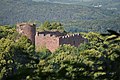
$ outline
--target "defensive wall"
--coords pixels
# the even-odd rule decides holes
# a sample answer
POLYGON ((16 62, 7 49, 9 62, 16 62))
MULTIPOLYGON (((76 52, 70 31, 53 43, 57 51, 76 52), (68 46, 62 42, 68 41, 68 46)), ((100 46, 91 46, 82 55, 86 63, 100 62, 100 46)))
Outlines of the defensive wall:
POLYGON ((45 47, 51 51, 52 52, 54 52, 59 46, 64 44, 68 44, 72 46, 78 47, 80 44, 81 43, 88 41, 79 34, 80 33, 70 35, 61 33, 59 31, 58 33, 54 32, 39 32, 41 33, 37 32, 35 38, 35 43, 36 47, 45 47))
POLYGON ((52 52, 54 52, 59 46, 64 44, 68 44, 72 46, 78 47, 81 43, 86 42, 87 42, 87 39, 83 38, 79 33, 74 34, 70 34, 62 33, 58 31, 48 31, 36 32, 36 26, 35 24, 27 23, 21 23, 16 25, 17 29, 17 30, 19 33, 28 37, 28 40, 29 38, 34 45, 35 43, 35 47, 38 48, 45 47, 51 51, 52 52))
POLYGON ((51 52, 55 51, 55 48, 56 50, 59 46, 59 37, 54 36, 56 35, 46 34, 42 34, 36 33, 35 39, 35 43, 36 47, 45 47, 51 51, 53 51, 51 52))
POLYGON ((81 43, 86 42, 87 42, 87 39, 83 38, 79 33, 75 34, 69 35, 68 34, 64 36, 61 36, 59 39, 59 45, 68 44, 70 44, 72 46, 78 47, 81 43))

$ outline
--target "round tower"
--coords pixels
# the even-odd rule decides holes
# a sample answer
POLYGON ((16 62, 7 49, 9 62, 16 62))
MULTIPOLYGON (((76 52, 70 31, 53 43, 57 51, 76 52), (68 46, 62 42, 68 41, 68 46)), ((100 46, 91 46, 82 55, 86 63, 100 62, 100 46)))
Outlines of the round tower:
POLYGON ((35 39, 36 29, 36 25, 32 23, 20 23, 16 25, 16 28, 19 33, 28 37, 28 39, 30 39, 33 45, 34 43, 35 45, 35 39))

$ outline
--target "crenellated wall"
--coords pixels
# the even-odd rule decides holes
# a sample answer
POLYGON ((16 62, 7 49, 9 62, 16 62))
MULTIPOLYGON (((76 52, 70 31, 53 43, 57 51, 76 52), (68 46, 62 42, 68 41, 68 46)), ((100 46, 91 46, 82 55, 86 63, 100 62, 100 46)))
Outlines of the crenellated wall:
POLYGON ((77 34, 67 35, 69 34, 62 36, 57 36, 54 34, 55 35, 51 34, 53 35, 49 34, 39 34, 39 32, 37 32, 35 38, 35 43, 36 47, 45 47, 51 51, 52 52, 54 52, 60 45, 67 44, 71 44, 69 45, 77 47, 82 43, 88 41, 79 34, 77 34))
POLYGON ((76 34, 68 35, 60 37, 59 41, 59 45, 68 44, 70 44, 72 46, 78 47, 81 43, 86 42, 87 42, 87 39, 83 38, 79 33, 76 34))
POLYGON ((83 38, 79 33, 70 35, 63 33, 62 33, 58 31, 50 31, 36 32, 36 26, 35 24, 27 23, 19 23, 21 24, 17 24, 17 31, 21 34, 26 36, 30 39, 33 44, 35 44, 36 48, 46 47, 48 49, 52 52, 53 52, 61 45, 66 44, 70 44, 72 46, 78 47, 81 43, 86 42, 87 42, 87 39, 83 38))
POLYGON ((47 35, 43 34, 36 34, 35 39, 35 43, 36 47, 45 47, 51 51, 52 52, 54 52, 59 46, 59 37, 54 36, 56 35, 46 34, 47 35))

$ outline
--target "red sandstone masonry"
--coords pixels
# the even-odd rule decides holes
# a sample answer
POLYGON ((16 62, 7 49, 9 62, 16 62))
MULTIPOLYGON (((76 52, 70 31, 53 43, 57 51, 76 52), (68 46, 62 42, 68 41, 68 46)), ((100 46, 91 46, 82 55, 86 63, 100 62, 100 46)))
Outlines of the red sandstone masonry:
POLYGON ((70 44, 72 46, 78 47, 81 43, 86 42, 87 42, 87 39, 83 38, 80 34, 74 34, 70 35, 62 33, 58 31, 50 31, 36 32, 36 28, 34 27, 37 27, 33 24, 27 23, 19 23, 21 24, 17 24, 17 31, 21 34, 26 36, 30 39, 33 44, 35 44, 36 48, 42 47, 46 47, 48 49, 52 52, 53 52, 61 45, 66 44, 70 44))
POLYGON ((36 47, 45 47, 51 51, 52 52, 54 52, 59 46, 59 37, 57 37, 54 35, 51 36, 50 34, 45 34, 47 35, 41 34, 39 34, 35 36, 35 43, 36 47))
POLYGON ((44 32, 44 34, 41 34, 37 33, 35 37, 35 43, 36 47, 45 47, 51 51, 52 52, 54 52, 60 45, 67 44, 71 44, 69 45, 77 47, 82 43, 88 41, 85 39, 79 34, 68 35, 62 36, 55 36, 55 34, 53 35, 54 34, 50 35, 52 34, 46 34, 46 36, 44 32))
POLYGON ((86 39, 85 39, 79 34, 72 34, 74 35, 70 35, 62 36, 59 41, 60 45, 66 44, 70 44, 72 46, 78 47, 80 44, 86 41, 86 39))
POLYGON ((35 24, 25 23, 21 23, 16 25, 17 27, 17 31, 21 34, 27 36, 29 40, 30 39, 33 45, 34 43, 35 45, 35 38, 36 28, 35 24))

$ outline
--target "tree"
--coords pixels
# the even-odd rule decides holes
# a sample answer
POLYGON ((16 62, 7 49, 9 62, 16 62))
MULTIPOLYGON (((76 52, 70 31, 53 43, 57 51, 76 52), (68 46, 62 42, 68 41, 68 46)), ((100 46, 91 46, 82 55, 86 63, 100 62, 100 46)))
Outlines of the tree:
POLYGON ((56 30, 62 32, 66 32, 64 29, 62 24, 58 22, 51 22, 51 23, 47 21, 45 21, 38 29, 38 31, 45 30, 52 31, 56 30))
POLYGON ((37 62, 39 62, 39 59, 36 58, 34 54, 34 46, 30 43, 29 39, 26 38, 28 37, 17 35, 15 35, 13 34, 17 32, 12 31, 15 29, 4 27, 3 25, 3 28, 1 30, 4 36, 1 36, 0 43, 0 79, 4 80, 7 79, 25 79, 27 75, 30 75, 33 70, 34 69, 37 62), (13 38, 11 37, 14 36, 13 38), (6 33, 7 32, 9 33, 6 33))

